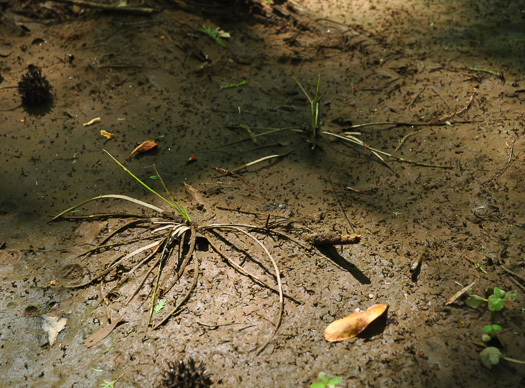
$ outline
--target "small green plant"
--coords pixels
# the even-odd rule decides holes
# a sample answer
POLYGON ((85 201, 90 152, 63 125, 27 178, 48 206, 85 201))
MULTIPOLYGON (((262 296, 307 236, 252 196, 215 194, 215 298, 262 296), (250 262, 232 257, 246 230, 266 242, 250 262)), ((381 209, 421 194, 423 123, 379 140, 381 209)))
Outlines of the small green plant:
POLYGON ((157 313, 163 312, 162 311, 167 303, 167 299, 163 299, 159 301, 158 301, 154 308, 154 312, 157 313))
POLYGON ((202 26, 199 30, 201 32, 207 35, 213 39, 216 43, 223 47, 226 47, 222 40, 221 35, 220 37, 219 29, 213 29, 210 27, 206 26, 202 26))
POLYGON ((340 384, 342 380, 342 377, 338 376, 328 377, 328 375, 324 372, 320 372, 318 375, 318 381, 315 382, 310 385, 310 388, 333 388, 340 384))
POLYGON ((319 103, 320 99, 319 92, 321 75, 320 77, 320 73, 317 80, 317 84, 314 98, 312 99, 303 87, 301 83, 297 79, 293 78, 298 85, 309 102, 311 110, 311 123, 310 123, 312 131, 314 137, 317 136, 318 129, 320 129, 319 114, 319 103))
POLYGON ((487 303, 488 310, 491 312, 491 317, 494 318, 496 313, 500 311, 505 307, 505 303, 509 301, 514 301, 517 297, 517 291, 512 291, 506 292, 497 287, 495 287, 492 294, 487 297, 489 298, 483 298, 477 295, 471 295, 466 299, 465 303, 470 307, 476 309, 482 305, 482 304, 487 303))
POLYGON ((101 384, 100 382, 100 387, 103 388, 113 388, 115 384, 124 374, 123 372, 116 380, 112 381, 104 380, 101 384))
POLYGON ((483 365, 489 369, 490 369, 495 365, 499 364, 500 358, 510 362, 522 364, 525 364, 525 361, 519 360, 504 356, 498 348, 494 347, 487 347, 480 352, 480 359, 483 365))
POLYGON ((484 342, 488 342, 492 339, 496 337, 497 333, 497 332, 502 330, 502 326, 495 324, 491 324, 493 325, 487 325, 483 327, 483 332, 486 334, 483 334, 482 339, 484 342))
POLYGON ((502 330, 501 326, 497 325, 498 324, 495 324, 491 325, 487 325, 483 327, 483 332, 486 334, 483 334, 482 339, 484 342, 488 342, 492 339, 496 337, 497 333, 497 331, 501 331, 502 330))

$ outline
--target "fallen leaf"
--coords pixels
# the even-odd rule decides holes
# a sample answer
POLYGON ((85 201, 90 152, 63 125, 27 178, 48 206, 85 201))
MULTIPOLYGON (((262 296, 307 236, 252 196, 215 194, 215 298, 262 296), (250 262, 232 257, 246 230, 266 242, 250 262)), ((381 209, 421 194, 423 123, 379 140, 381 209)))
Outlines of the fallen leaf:
POLYGON ((91 120, 86 123, 83 124, 84 127, 87 126, 93 125, 94 123, 102 121, 100 117, 97 117, 91 120))
POLYGON ((197 161, 197 155, 195 154, 194 153, 191 157, 184 161, 187 163, 191 163, 197 161))
POLYGON ((149 140, 142 143, 132 151, 130 155, 125 159, 128 160, 132 157, 133 154, 140 153, 146 152, 158 146, 156 142, 149 140))
POLYGON ((93 346, 108 336, 123 319, 124 314, 114 319, 111 324, 105 326, 94 333, 83 342, 84 345, 89 348, 93 346))
POLYGON ((335 342, 340 341, 354 337, 361 333, 372 322, 384 313, 389 306, 386 304, 377 304, 372 306, 365 311, 361 311, 357 309, 347 317, 342 319, 336 320, 326 327, 324 334, 325 339, 330 342, 335 342))
POLYGON ((100 134, 108 139, 112 139, 114 136, 115 135, 111 133, 104 130, 102 130, 101 129, 100 134))
POLYGON ((48 334, 48 339, 50 347, 53 346, 60 331, 61 331, 65 328, 67 320, 66 318, 59 318, 55 316, 45 315, 40 317, 40 323, 42 330, 48 334))

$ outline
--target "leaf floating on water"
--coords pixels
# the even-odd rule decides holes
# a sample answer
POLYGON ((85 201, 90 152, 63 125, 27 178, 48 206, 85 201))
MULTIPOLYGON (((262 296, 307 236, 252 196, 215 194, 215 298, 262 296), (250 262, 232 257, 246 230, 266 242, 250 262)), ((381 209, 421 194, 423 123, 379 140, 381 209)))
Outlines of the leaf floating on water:
POLYGON ((142 143, 132 151, 130 155, 126 158, 126 160, 130 160, 130 159, 134 154, 146 152, 151 150, 158 146, 158 144, 151 140, 149 140, 142 143))
POLYGON ((108 139, 112 139, 114 136, 115 135, 111 133, 104 130, 102 130, 101 129, 100 134, 108 139))
POLYGON ((40 323, 42 330, 48 334, 48 341, 51 348, 54 344, 58 335, 66 326, 67 318, 59 318, 55 316, 45 315, 40 318, 40 323))
POLYGON ((377 304, 372 306, 365 311, 361 311, 357 309, 347 317, 342 319, 336 320, 326 327, 324 334, 325 339, 330 342, 336 342, 355 337, 367 328, 370 323, 371 323, 384 313, 389 306, 386 304, 377 304))

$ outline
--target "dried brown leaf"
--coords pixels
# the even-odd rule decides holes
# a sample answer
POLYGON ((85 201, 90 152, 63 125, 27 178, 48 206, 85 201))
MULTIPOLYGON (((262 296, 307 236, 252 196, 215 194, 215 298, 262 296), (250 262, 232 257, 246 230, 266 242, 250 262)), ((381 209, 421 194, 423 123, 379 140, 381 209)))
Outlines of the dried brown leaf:
POLYGON ((103 327, 94 333, 83 342, 85 346, 89 348, 93 346, 108 336, 123 319, 123 315, 118 317, 115 320, 114 318, 112 323, 103 327))
POLYGON ((361 333, 372 322, 384 313, 389 306, 386 304, 377 304, 372 306, 365 311, 356 310, 347 317, 335 321, 326 327, 324 334, 325 339, 330 342, 335 342, 340 341, 354 337, 361 333))
POLYGON ((187 163, 191 163, 197 161, 197 155, 195 154, 194 153, 191 157, 184 161, 187 163))
POLYGON ((129 160, 134 154, 146 152, 151 150, 158 146, 158 144, 151 140, 149 140, 142 143, 132 151, 130 155, 125 160, 129 160))

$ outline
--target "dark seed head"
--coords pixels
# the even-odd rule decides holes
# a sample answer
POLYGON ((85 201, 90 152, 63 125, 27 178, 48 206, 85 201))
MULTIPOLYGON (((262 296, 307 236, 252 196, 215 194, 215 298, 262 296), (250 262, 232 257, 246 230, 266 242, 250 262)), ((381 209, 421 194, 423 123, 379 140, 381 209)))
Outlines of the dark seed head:
POLYGON ((40 68, 30 65, 27 73, 23 75, 21 80, 18 84, 18 91, 22 98, 23 105, 30 107, 35 107, 43 105, 51 101, 52 97, 51 92, 52 88, 45 76, 42 73, 40 68))
POLYGON ((162 375, 163 379, 161 383, 161 387, 170 388, 207 388, 212 386, 212 382, 210 378, 210 374, 206 371, 203 365, 190 358, 186 361, 182 360, 177 363, 168 362, 168 370, 163 372, 162 375))

